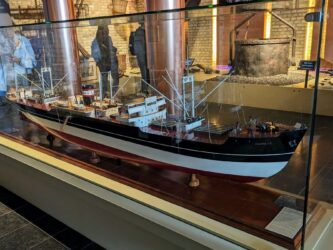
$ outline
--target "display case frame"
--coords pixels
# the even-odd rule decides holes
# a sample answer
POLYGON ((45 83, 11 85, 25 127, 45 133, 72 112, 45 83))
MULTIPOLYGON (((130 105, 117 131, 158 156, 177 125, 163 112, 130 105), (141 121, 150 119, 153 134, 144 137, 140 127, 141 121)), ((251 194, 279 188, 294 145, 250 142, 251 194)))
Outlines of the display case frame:
MULTIPOLYGON (((267 227, 281 211, 281 207, 289 207, 301 213, 309 211, 314 213, 313 217, 320 219, 322 211, 315 202, 308 202, 308 191, 301 197, 295 194, 289 193, 288 186, 277 190, 274 185, 269 185, 269 180, 250 185, 221 181, 217 178, 200 176, 201 186, 195 189, 186 186, 188 175, 170 171, 157 171, 147 166, 140 167, 135 164, 128 164, 126 160, 121 164, 113 159, 108 162, 115 167, 101 164, 97 167, 92 164, 82 163, 88 160, 86 156, 81 157, 80 154, 89 154, 84 149, 72 148, 69 154, 53 144, 53 135, 48 129, 46 134, 35 128, 30 134, 36 134, 39 139, 49 133, 50 145, 46 142, 24 142, 26 135, 17 138, 16 126, 3 128, 6 133, 2 133, 2 147, 16 148, 15 143, 24 144, 25 149, 20 151, 21 155, 29 151, 27 147, 53 155, 53 159, 44 163, 57 168, 68 161, 83 168, 116 180, 133 188, 133 192, 140 190, 149 194, 149 199, 137 198, 141 195, 121 193, 125 198, 147 206, 174 218, 188 223, 219 237, 236 242, 242 246, 256 247, 261 244, 266 244, 270 241, 286 248, 298 248, 301 243, 302 235, 298 229, 295 236, 290 238, 268 230, 267 227), (243 234, 240 230, 244 230, 248 234, 253 234, 254 244, 241 242, 239 235, 243 234), (215 203, 219 196, 214 188, 220 191, 229 190, 228 196, 215 203), (229 226, 237 228, 237 236, 230 236, 227 231, 231 230, 229 226), (57 157, 62 158, 62 162, 52 163, 57 157), (237 197, 235 200, 234 195, 243 195, 244 199, 237 197), (258 241, 258 237, 265 238, 262 242, 258 241), (8 139, 15 141, 12 145, 8 139), (97 170, 100 166, 105 170, 97 170), (160 200, 152 202, 155 198, 160 200), (230 203, 230 207, 224 205, 230 203), (258 210, 262 212, 258 215, 258 210)), ((331 115, 332 109, 325 107, 326 101, 322 97, 327 95, 329 99, 330 93, 318 90, 320 64, 317 64, 317 70, 314 76, 314 91, 310 89, 285 88, 242 84, 227 83, 208 100, 212 103, 219 103, 222 99, 224 104, 237 106, 241 103, 247 107, 310 113, 308 120, 312 115, 312 122, 307 125, 312 131, 309 144, 304 144, 301 153, 298 149, 297 154, 306 154, 307 148, 311 155, 312 149, 314 122, 317 99, 311 97, 318 95, 323 104, 318 103, 318 114, 331 115), (280 100, 267 101, 279 92, 278 97, 283 97, 289 105, 281 106, 280 100), (262 101, 251 99, 257 92, 265 93, 262 101), (230 95, 233 91, 241 94, 239 98, 230 95), (228 94, 224 94, 228 88, 236 88, 228 94), (290 100, 295 103, 290 106, 290 100), (313 110, 309 111, 312 106, 313 110)), ((190 30, 202 20, 209 19, 216 23, 216 18, 222 18, 231 15, 237 16, 237 12, 246 10, 251 12, 251 5, 232 5, 226 4, 221 7, 213 6, 206 6, 188 9, 163 10, 137 14, 129 14, 113 17, 90 18, 77 20, 59 21, 36 24, 18 25, 11 27, 3 27, 2 30, 20 29, 23 33, 32 31, 37 32, 44 29, 49 31, 60 30, 87 30, 91 27, 107 24, 113 28, 112 33, 117 32, 123 33, 122 27, 128 24, 142 22, 149 16, 164 17, 171 15, 171 21, 180 21, 175 15, 188 15, 190 30), (216 14, 219 10, 220 14, 216 14)), ((311 156, 308 161, 303 161, 300 165, 303 170, 307 170, 307 174, 300 178, 298 187, 304 185, 305 191, 309 188, 311 156)), ((216 80, 209 76, 203 75, 206 86, 205 92, 209 93, 216 88, 216 80)), ((124 186, 115 187, 106 189, 113 192, 129 188, 124 186)), ((120 84, 135 83, 135 78, 128 78, 120 84)), ((271 117, 280 116, 280 113, 273 111, 271 117)), ((71 173, 85 179, 72 169, 71 173)), ((304 216, 303 227, 305 231, 306 216, 304 216)), ((64 145, 69 146, 68 141, 63 140, 64 145)), ((61 170, 69 173, 68 167, 61 170)), ((138 91, 135 85, 131 91, 138 91)), ((101 180, 93 182, 98 186, 101 180)), ((102 161, 108 161, 102 155, 102 161)), ((46 48, 49 42, 44 42, 46 48)), ((287 115, 282 119, 289 119, 287 115)), ((94 176, 95 181, 99 177, 94 176)), ((66 72, 71 70, 67 67, 66 72)), ((259 110, 251 112, 262 112, 259 110)), ((303 240, 305 234, 303 230, 303 240)))

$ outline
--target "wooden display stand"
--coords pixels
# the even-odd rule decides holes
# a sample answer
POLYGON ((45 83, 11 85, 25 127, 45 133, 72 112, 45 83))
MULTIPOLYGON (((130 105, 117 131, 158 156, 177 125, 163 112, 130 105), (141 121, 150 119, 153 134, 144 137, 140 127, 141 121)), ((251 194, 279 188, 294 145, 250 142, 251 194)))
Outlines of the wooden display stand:
MULTIPOLYGON (((90 172, 103 176, 149 194, 198 214, 214 221, 222 223, 262 239, 266 242, 271 242, 277 245, 290 249, 295 249, 299 246, 301 238, 301 234, 299 230, 293 238, 289 238, 267 230, 266 227, 277 215, 283 207, 276 201, 283 195, 277 192, 268 190, 249 184, 240 184, 224 180, 220 178, 203 176, 197 176, 200 180, 200 186, 195 188, 188 186, 189 175, 184 173, 168 170, 152 168, 147 166, 135 166, 127 162, 120 162, 115 159, 101 157, 101 161, 94 165, 87 163, 91 153, 76 147, 69 151, 65 148, 70 148, 66 142, 62 142, 63 147, 53 147, 52 151, 47 144, 33 145, 14 136, 1 133, 2 138, 7 138, 19 145, 23 145, 40 152, 51 156, 62 161, 79 167, 90 172)), ((192 223, 191 218, 181 218, 192 223)), ((39 131, 39 135, 43 135, 43 131, 39 131)), ((246 244, 243 241, 239 244, 246 244)))

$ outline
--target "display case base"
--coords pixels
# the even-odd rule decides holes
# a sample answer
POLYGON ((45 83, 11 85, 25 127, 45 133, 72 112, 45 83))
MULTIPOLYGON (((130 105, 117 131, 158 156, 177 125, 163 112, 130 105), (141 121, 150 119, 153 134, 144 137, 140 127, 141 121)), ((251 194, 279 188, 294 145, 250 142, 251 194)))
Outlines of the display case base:
MULTIPOLYGON (((100 162, 94 165, 86 163, 91 155, 90 152, 73 145, 62 142, 62 147, 54 147, 50 150, 47 143, 38 145, 29 143, 13 136, 1 134, 1 143, 3 147, 11 148, 29 148, 34 152, 38 152, 44 155, 48 155, 53 159, 58 159, 58 163, 49 162, 45 157, 41 158, 23 151, 17 153, 41 160, 46 164, 56 166, 69 164, 77 169, 82 169, 85 173, 90 173, 94 176, 100 176, 107 180, 111 180, 144 194, 148 194, 153 199, 157 198, 161 201, 165 201, 168 205, 164 206, 160 203, 148 203, 138 197, 128 197, 139 203, 153 208, 185 222, 201 228, 219 237, 231 237, 211 226, 216 224, 220 226, 225 225, 229 228, 235 228, 240 235, 244 234, 248 237, 255 239, 249 246, 254 247, 261 244, 279 246, 293 250, 299 246, 301 237, 299 230, 294 237, 289 238, 270 231, 265 228, 275 217, 283 207, 276 201, 284 194, 248 184, 241 184, 214 177, 198 176, 200 180, 200 187, 194 188, 188 185, 191 175, 175 171, 158 169, 146 166, 134 165, 128 162, 102 157, 100 162), (178 209, 166 210, 169 204, 174 204, 178 209), (179 215, 175 210, 184 208, 185 214, 179 215), (198 220, 198 214, 202 221, 198 220)), ((240 239, 230 239, 241 245, 250 243, 240 239)), ((103 185, 94 178, 89 181, 97 185, 103 185)), ((67 168, 63 168, 68 173, 75 176, 78 174, 72 172, 67 168)), ((120 190, 110 190, 114 192, 123 192, 120 190)))

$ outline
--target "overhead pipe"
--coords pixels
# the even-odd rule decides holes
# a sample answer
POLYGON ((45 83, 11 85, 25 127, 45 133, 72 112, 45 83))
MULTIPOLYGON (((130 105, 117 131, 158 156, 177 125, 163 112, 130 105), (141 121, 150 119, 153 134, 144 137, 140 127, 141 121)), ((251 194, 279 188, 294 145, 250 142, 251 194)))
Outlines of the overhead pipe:
MULTIPOLYGON (((151 14, 146 16, 145 24, 147 32, 146 31, 147 51, 147 59, 150 76, 150 83, 171 100, 178 102, 177 95, 170 85, 165 79, 166 79, 175 85, 175 89, 182 95, 182 78, 184 73, 185 63, 185 31, 184 26, 185 12, 165 12, 167 13, 151 14)), ((171 10, 183 8, 185 7, 185 0, 145 0, 146 11, 171 10)), ((169 114, 179 115, 179 112, 174 105, 170 105, 168 110, 169 114)))
MULTIPOLYGON (((73 96, 81 93, 79 69, 80 62, 79 61, 79 53, 77 36, 75 28, 70 27, 72 24, 64 23, 52 24, 52 28, 50 31, 52 35, 52 47, 51 52, 55 59, 51 62, 55 64, 63 65, 58 73, 56 71, 56 77, 61 78, 67 74, 66 81, 67 92, 68 96, 73 96)), ((75 12, 73 0, 43 0, 44 15, 47 22, 57 21, 74 20, 75 18, 75 12)))

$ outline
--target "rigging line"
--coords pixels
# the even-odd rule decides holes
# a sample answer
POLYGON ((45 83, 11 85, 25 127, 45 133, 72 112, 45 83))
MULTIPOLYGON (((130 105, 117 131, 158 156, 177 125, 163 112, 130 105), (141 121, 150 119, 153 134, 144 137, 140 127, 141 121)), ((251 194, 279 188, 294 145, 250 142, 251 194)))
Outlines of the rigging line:
POLYGON ((202 116, 203 112, 204 114, 208 108, 208 104, 206 104, 204 108, 201 112, 199 116, 202 116))
POLYGON ((167 81, 171 86, 178 96, 180 100, 182 99, 180 94, 174 83, 173 84, 172 79, 167 69, 165 67, 165 70, 170 80, 170 82, 167 81))
POLYGON ((30 80, 22 74, 21 74, 16 71, 15 72, 16 74, 22 77, 27 80, 33 85, 42 90, 42 88, 37 85, 37 84, 30 80))
POLYGON ((40 73, 35 69, 34 70, 37 74, 42 84, 42 82, 44 82, 44 86, 47 85, 48 86, 47 82, 43 79, 40 73))
POLYGON ((169 131, 166 124, 164 119, 161 119, 161 122, 160 127, 161 127, 160 131, 163 135, 164 134, 163 129, 163 125, 166 129, 168 135, 169 133, 169 131))
POLYGON ((120 87, 113 96, 112 98, 113 98, 117 97, 115 96, 118 95, 118 94, 127 84, 132 77, 129 77, 125 83, 124 82, 123 86, 120 87))
POLYGON ((213 94, 219 87, 229 79, 234 72, 235 71, 231 71, 228 76, 219 83, 218 84, 215 88, 214 88, 203 98, 199 102, 195 107, 196 108, 202 103, 207 100, 209 96, 213 94))
MULTIPOLYGON (((246 121, 245 112, 243 106, 243 104, 241 108, 244 122, 244 124, 248 123, 246 121)), ((242 94, 240 94, 241 102, 242 105, 243 103, 243 99, 242 94)))
POLYGON ((210 129, 209 113, 208 105, 209 106, 207 103, 207 115, 208 127, 208 131, 209 139, 210 143, 212 143, 210 129))
MULTIPOLYGON (((173 82, 170 74, 168 70, 165 67, 166 74, 167 72, 168 77, 170 80, 170 82, 165 79, 163 75, 162 77, 168 82, 166 83, 169 83, 172 88, 176 93, 181 104, 182 106, 183 104, 184 109, 188 116, 189 116, 189 115, 185 107, 186 107, 185 104, 182 99, 183 99, 178 90, 176 87, 176 86, 173 82)), ((184 95, 185 95, 185 93, 181 93, 184 95)))
POLYGON ((57 107, 56 109, 55 109, 57 114, 58 122, 61 123, 60 118, 59 111, 57 107))
POLYGON ((162 93, 155 88, 153 86, 143 79, 141 80, 145 83, 159 94, 162 96, 172 104, 176 107, 181 110, 183 110, 183 108, 176 104, 162 93))
POLYGON ((162 77, 171 87, 175 92, 178 97, 178 99, 183 107, 185 108, 182 109, 184 109, 187 115, 188 117, 189 115, 189 114, 186 108, 185 107, 186 107, 184 102, 183 102, 181 97, 179 93, 175 88, 175 86, 171 83, 163 76, 162 77))
POLYGON ((195 97, 195 101, 197 98, 198 97, 199 97, 201 90, 202 90, 206 87, 207 81, 206 79, 204 82, 197 93, 195 97))
POLYGON ((40 81, 42 81, 41 74, 35 69, 33 69, 37 74, 39 78, 40 81))
POLYGON ((237 113, 238 121, 240 121, 240 117, 239 112, 238 110, 237 113))
POLYGON ((176 93, 177 96, 182 105, 184 105, 184 104, 180 95, 179 92, 174 85, 175 84, 173 84, 170 82, 162 75, 162 77, 170 86, 176 93))
POLYGON ((69 120, 70 118, 71 120, 71 115, 70 115, 66 116, 66 117, 63 124, 61 124, 61 126, 60 131, 63 132, 65 127, 67 124, 69 120))
POLYGON ((58 84, 59 86, 61 82, 67 77, 68 73, 66 73, 55 85, 53 88, 54 89, 58 87, 58 84))
MULTIPOLYGON (((178 98, 178 99, 183 107, 185 107, 182 109, 184 109, 187 115, 188 116, 189 116, 188 112, 187 112, 185 104, 182 99, 182 97, 179 92, 172 80, 172 79, 168 70, 165 67, 165 72, 167 73, 168 77, 170 80, 169 82, 162 74, 163 79, 168 83, 175 92, 178 98)), ((182 94, 185 95, 185 93, 182 94)))
POLYGON ((170 135, 170 132, 167 126, 167 123, 165 121, 163 122, 167 132, 167 135, 170 135))

